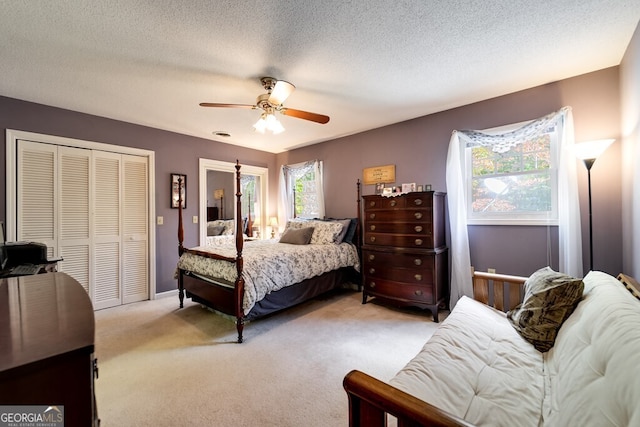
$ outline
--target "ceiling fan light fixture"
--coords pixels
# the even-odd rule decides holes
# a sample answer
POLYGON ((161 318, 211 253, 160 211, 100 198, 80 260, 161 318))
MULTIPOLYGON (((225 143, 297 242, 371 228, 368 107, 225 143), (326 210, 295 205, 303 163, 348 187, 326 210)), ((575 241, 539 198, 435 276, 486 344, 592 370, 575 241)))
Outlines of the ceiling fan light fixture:
POLYGON ((278 80, 269 95, 268 101, 275 105, 281 105, 291 94, 295 90, 295 86, 287 81, 278 80))
POLYGON ((271 113, 264 112, 260 118, 253 126, 256 132, 263 134, 267 131, 271 131, 274 135, 277 134, 282 133, 285 129, 275 116, 271 113))

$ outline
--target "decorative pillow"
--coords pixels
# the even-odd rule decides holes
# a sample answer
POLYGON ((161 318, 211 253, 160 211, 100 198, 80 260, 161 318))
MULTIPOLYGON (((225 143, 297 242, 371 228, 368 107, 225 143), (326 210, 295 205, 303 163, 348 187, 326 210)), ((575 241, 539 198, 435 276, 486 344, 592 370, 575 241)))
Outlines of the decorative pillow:
POLYGON ((337 243, 347 242, 348 243, 353 243, 354 238, 357 224, 357 218, 350 218, 346 219, 332 219, 343 224, 343 229, 337 239, 337 243))
POLYGON ((343 224, 336 222, 331 222, 319 221, 313 220, 315 221, 310 221, 310 226, 314 226, 314 230, 310 244, 335 244, 343 228, 343 224))
POLYGON ((635 297, 640 300, 640 285, 631 277, 624 274, 620 273, 617 278, 629 291, 635 297))
POLYGON ((305 228, 295 229, 289 228, 285 229, 279 241, 281 243, 285 243, 299 245, 305 245, 310 243, 314 231, 314 227, 309 227, 305 228))
POLYGON ((223 223, 225 228, 223 232, 222 231, 222 235, 231 235, 235 234, 235 221, 234 219, 230 219, 228 220, 222 220, 223 223))
POLYGON ((556 272, 549 267, 545 267, 533 273, 525 283, 525 294, 523 302, 515 308, 507 313, 508 318, 516 330, 540 352, 545 352, 553 347, 558 331, 563 323, 572 313, 582 297, 584 286, 582 279, 572 277, 562 273, 556 272))
POLYGON ((285 230, 290 229, 297 229, 309 227, 313 227, 314 229, 313 235, 310 244, 335 244, 339 235, 343 228, 343 224, 338 222, 310 219, 300 219, 296 218, 288 221, 285 230))
POLYGON ((207 228, 207 235, 210 236, 218 236, 222 234, 225 229, 226 228, 222 225, 208 225, 207 228))

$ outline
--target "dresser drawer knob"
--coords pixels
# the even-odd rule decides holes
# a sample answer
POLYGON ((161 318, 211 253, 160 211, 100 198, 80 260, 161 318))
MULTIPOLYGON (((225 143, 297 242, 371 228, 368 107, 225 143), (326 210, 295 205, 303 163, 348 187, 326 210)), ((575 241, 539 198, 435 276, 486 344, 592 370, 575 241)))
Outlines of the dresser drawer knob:
POLYGON ((376 237, 375 236, 372 236, 371 235, 370 240, 372 243, 376 241, 376 237))
POLYGON ((375 268, 370 268, 369 271, 370 274, 375 274, 375 270, 376 272, 375 268))
POLYGON ((370 207, 375 207, 376 203, 375 201, 370 201, 370 207))
POLYGON ((371 231, 375 231, 376 227, 375 225, 370 225, 370 229, 371 231))
POLYGON ((421 266, 422 264, 422 260, 418 258, 414 259, 414 264, 417 266, 421 266))
POLYGON ((414 276, 417 281, 422 281, 422 275, 420 274, 415 274, 415 276, 414 276))
POLYGON ((415 239, 415 243, 417 246, 421 246, 423 244, 423 240, 421 239, 415 239))
POLYGON ((376 283, 372 281, 371 283, 370 281, 370 286, 371 288, 375 288, 376 284, 376 283))
POLYGON ((375 219, 376 215, 375 213, 371 213, 370 215, 370 219, 375 219))
POLYGON ((422 205, 423 202, 422 199, 415 199, 414 201, 415 205, 419 205, 418 206, 422 205))
POLYGON ((421 219, 422 217, 422 213, 420 212, 416 212, 414 215, 416 219, 421 219))
POLYGON ((371 254, 368 256, 369 261, 373 261, 375 259, 375 255, 371 254))
POLYGON ((416 290, 415 293, 415 295, 420 296, 424 295, 423 294, 423 291, 421 290, 416 290))
POLYGON ((393 200, 390 202, 390 207, 391 205, 393 207, 397 205, 397 201, 395 200, 393 200))
POLYGON ((414 228, 415 232, 419 233, 422 232, 423 228, 424 227, 417 225, 419 226, 415 226, 414 228))

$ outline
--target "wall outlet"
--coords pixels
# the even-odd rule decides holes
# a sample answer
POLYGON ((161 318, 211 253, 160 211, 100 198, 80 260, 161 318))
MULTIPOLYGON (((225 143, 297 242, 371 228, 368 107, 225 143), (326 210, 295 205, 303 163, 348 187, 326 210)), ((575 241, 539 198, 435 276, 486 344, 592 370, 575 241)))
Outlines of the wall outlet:
POLYGON ((158 216, 157 219, 157 225, 163 225, 163 218, 162 216, 158 216))
POLYGON ((495 274, 496 272, 495 268, 488 268, 487 271, 489 273, 495 274))
POLYGON ((193 216, 192 218, 192 222, 195 224, 199 223, 198 222, 198 216, 193 216))

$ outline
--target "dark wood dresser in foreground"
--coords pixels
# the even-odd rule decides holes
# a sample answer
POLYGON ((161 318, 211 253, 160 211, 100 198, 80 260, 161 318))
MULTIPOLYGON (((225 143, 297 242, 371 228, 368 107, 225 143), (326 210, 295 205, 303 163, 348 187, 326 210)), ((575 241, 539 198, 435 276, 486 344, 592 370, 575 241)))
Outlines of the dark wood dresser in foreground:
POLYGON ((68 427, 79 426, 97 426, 99 422, 95 405, 94 388, 94 376, 97 372, 94 356, 94 341, 95 327, 93 307, 86 291, 75 279, 64 273, 56 272, 0 280, 0 405, 24 405, 63 408, 64 425, 68 427))
POLYGON ((428 309, 432 312, 434 321, 438 322, 438 309, 448 298, 448 250, 445 239, 445 193, 435 192, 414 192, 392 197, 385 197, 378 195, 363 196, 364 204, 364 231, 362 251, 363 257, 363 305, 370 295, 397 305, 414 306, 428 309))

